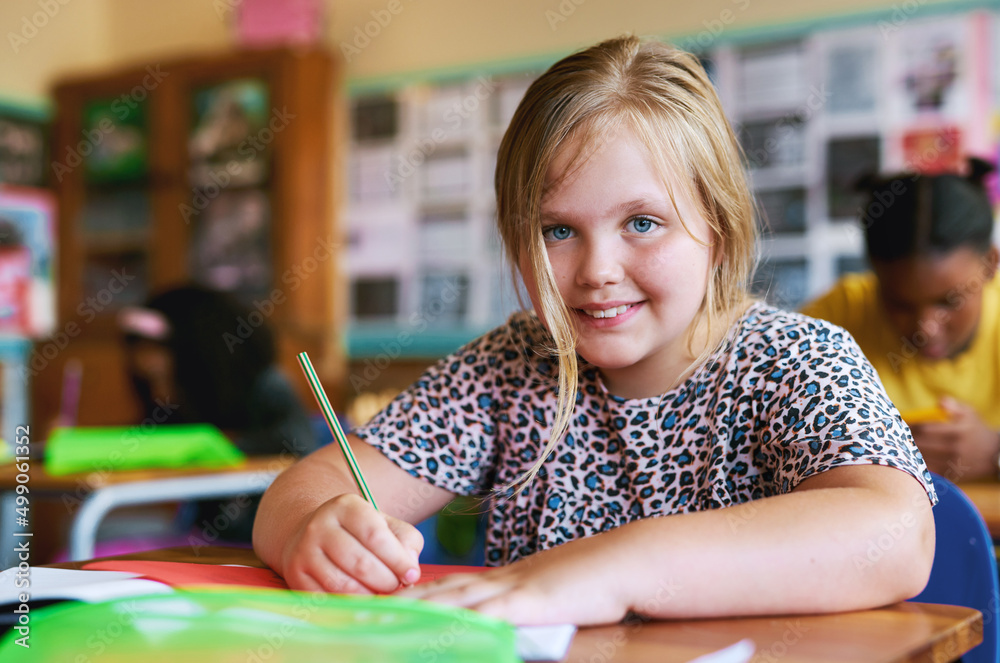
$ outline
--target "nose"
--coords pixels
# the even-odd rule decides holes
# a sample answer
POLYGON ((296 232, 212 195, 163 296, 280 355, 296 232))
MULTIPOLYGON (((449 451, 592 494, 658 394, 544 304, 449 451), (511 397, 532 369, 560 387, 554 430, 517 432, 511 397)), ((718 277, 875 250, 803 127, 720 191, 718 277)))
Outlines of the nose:
POLYGON ((950 317, 950 311, 943 307, 937 306, 928 306, 921 309, 918 316, 917 327, 933 338, 943 333, 945 324, 947 323, 950 317))
POLYGON ((597 288, 620 282, 624 277, 625 270, 622 252, 614 241, 600 240, 594 240, 585 243, 581 250, 582 254, 579 259, 577 271, 577 284, 597 288))

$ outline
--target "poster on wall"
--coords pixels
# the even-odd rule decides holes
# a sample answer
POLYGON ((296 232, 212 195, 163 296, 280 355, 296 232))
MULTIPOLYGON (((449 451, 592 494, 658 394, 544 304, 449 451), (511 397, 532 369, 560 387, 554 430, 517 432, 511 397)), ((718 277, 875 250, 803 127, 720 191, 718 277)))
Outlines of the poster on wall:
POLYGON ((289 118, 270 118, 268 83, 259 79, 245 78, 230 80, 198 90, 193 95, 193 128, 188 143, 191 184, 196 187, 255 185, 263 183, 268 176, 271 147, 275 133, 283 129, 289 118))
POLYGON ((85 177, 89 184, 113 184, 139 181, 146 177, 149 171, 148 156, 147 105, 146 101, 134 101, 126 105, 116 98, 90 101, 84 108, 83 127, 84 140, 78 145, 78 152, 83 156, 85 177))
POLYGON ((963 168, 962 132, 958 127, 952 126, 913 129, 903 132, 902 141, 905 170, 931 175, 959 172, 963 168))
POLYGON ((238 43, 242 46, 255 48, 293 43, 317 43, 321 41, 325 25, 326 5, 322 0, 242 0, 227 5, 237 8, 237 19, 235 25, 235 35, 238 43))
POLYGON ((905 120, 931 116, 941 116, 956 119, 964 118, 969 109, 967 59, 965 50, 968 42, 965 25, 961 20, 936 20, 907 25, 894 35, 897 40, 897 58, 899 69, 894 76, 898 91, 890 97, 899 105, 897 116, 905 120))
POLYGON ((53 267, 53 231, 55 204, 51 194, 43 191, 6 187, 0 190, 0 334, 24 336, 43 336, 54 330, 55 322, 53 267))
POLYGON ((44 186, 46 177, 45 168, 47 157, 46 137, 48 129, 46 123, 16 117, 0 112, 0 183, 27 186, 44 186))

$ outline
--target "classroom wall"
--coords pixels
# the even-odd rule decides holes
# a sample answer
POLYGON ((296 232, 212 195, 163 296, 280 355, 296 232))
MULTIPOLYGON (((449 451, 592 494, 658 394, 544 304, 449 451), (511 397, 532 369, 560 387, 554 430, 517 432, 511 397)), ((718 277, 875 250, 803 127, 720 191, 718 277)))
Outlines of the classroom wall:
MULTIPOLYGON (((508 0, 486 3, 463 0, 326 0, 327 20, 326 41, 333 50, 346 52, 347 77, 354 80, 394 76, 402 73, 436 71, 473 64, 547 60, 570 50, 625 31, 670 37, 697 35, 702 32, 731 34, 847 14, 884 13, 895 8, 908 18, 941 7, 968 5, 964 0, 739 0, 629 0, 508 0), (369 25, 379 18, 384 24, 369 25)), ((6 28, 4 54, 0 61, 0 98, 42 103, 52 82, 61 76, 186 54, 231 49, 234 44, 231 25, 239 0, 6 0, 0 4, 0 24, 6 28)))
POLYGON ((0 3, 0 24, 3 28, 3 43, 0 50, 0 100, 44 104, 50 83, 64 71, 70 68, 100 68, 114 62, 110 35, 111 27, 108 3, 103 0, 62 4, 56 0, 49 2, 45 0, 14 0, 0 3))

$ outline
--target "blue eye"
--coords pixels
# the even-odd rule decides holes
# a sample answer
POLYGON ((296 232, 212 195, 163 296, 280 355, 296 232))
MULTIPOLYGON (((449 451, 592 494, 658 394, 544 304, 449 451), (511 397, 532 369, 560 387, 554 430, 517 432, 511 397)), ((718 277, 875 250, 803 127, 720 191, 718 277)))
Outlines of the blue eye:
POLYGON ((543 230, 543 238, 549 240, 561 240, 568 239, 572 234, 571 229, 566 226, 553 226, 543 230))
POLYGON ((628 221, 628 225, 631 226, 634 231, 638 233, 647 233, 659 224, 646 217, 637 217, 628 221))

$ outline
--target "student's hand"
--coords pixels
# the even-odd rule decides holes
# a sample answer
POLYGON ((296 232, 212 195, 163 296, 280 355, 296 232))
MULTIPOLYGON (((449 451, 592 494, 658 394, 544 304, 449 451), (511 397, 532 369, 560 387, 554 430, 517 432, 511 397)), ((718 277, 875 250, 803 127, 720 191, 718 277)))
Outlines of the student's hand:
POLYGON ((608 554, 611 548, 602 542, 606 534, 567 543, 536 554, 504 567, 478 573, 450 575, 437 581, 401 590, 396 595, 465 607, 520 625, 566 623, 582 625, 619 622, 627 615, 629 603, 623 596, 620 574, 608 554))
POLYGON ((419 579, 418 557, 423 545, 423 536, 412 525, 377 510, 357 494, 344 494, 329 500, 305 518, 295 531, 284 548, 282 556, 282 574, 291 589, 323 592, 365 594, 393 592, 402 584, 411 584, 419 579))
POLYGON ((960 481, 986 477, 996 477, 998 473, 998 457, 1000 453, 1000 435, 984 423, 970 406, 945 397, 941 402, 941 407, 949 413, 950 419, 946 422, 930 422, 910 427, 914 438, 930 470, 954 481, 960 481))

